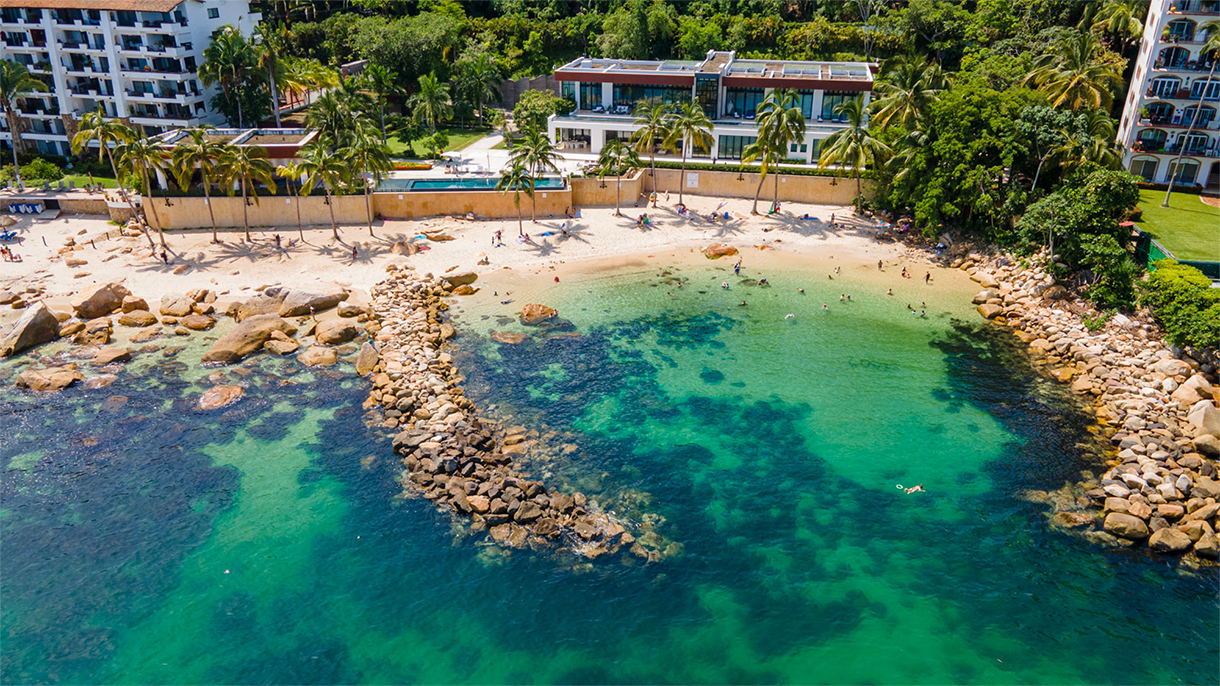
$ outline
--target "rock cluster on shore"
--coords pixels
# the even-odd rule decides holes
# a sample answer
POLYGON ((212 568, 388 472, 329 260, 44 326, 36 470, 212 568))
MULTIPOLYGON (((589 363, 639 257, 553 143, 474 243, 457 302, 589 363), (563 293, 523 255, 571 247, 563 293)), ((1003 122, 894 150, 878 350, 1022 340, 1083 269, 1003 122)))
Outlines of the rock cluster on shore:
POLYGON ((1009 257, 985 258, 975 255, 955 259, 949 264, 967 271, 983 288, 973 299, 983 317, 1011 328, 1035 357, 1035 363, 1084 399, 1091 399, 1100 429, 1110 446, 1105 454, 1108 469, 1098 478, 1087 478, 1046 499, 1058 507, 1051 521, 1062 528, 1086 530, 1089 538, 1119 545, 1144 545, 1159 553, 1175 554, 1190 553, 1204 560, 1217 560, 1220 546, 1216 533, 1220 484, 1216 458, 1220 456, 1220 389, 1215 384, 1215 362, 1200 352, 1198 359, 1168 346, 1153 323, 1115 314, 1100 330, 1090 331, 1078 313, 1084 306, 1042 269, 1020 267, 1009 257))
POLYGON ((523 426, 506 430, 483 418, 459 386, 459 377, 442 345, 457 333, 442 317, 448 305, 441 300, 461 285, 391 266, 388 277, 372 290, 372 307, 379 326, 374 335, 380 354, 371 371, 373 387, 366 405, 369 420, 397 430, 392 447, 405 464, 404 487, 472 519, 477 529, 485 526, 494 542, 507 547, 545 547, 561 543, 587 558, 624 551, 644 559, 659 560, 667 546, 654 535, 655 546, 636 540, 633 523, 621 521, 593 506, 582 493, 560 493, 520 471, 514 462, 530 449, 523 426))

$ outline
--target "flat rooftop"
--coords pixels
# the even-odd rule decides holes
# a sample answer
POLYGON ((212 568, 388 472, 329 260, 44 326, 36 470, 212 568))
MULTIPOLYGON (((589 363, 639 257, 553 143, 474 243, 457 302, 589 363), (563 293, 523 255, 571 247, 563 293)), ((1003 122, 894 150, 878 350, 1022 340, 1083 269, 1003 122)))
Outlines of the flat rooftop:
MULTIPOLYGON (((206 140, 213 143, 231 143, 241 146, 301 146, 312 140, 316 134, 315 130, 301 128, 285 129, 210 129, 203 135, 206 140)), ((190 136, 187 129, 179 129, 160 134, 159 138, 170 147, 190 136)))
POLYGON ((704 60, 625 60, 581 57, 556 69, 557 74, 598 76, 598 80, 606 80, 618 73, 633 79, 644 73, 669 77, 680 76, 693 77, 697 74, 714 74, 735 79, 754 79, 806 81, 843 81, 872 82, 876 64, 867 62, 801 61, 737 59, 735 52, 710 51, 704 60))

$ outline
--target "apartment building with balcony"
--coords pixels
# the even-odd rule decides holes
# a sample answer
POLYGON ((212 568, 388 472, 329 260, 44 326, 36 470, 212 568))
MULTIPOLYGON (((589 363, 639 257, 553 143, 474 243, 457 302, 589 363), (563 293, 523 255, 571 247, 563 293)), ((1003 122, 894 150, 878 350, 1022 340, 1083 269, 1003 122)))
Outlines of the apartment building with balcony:
POLYGON ((816 163, 821 141, 845 125, 834 109, 847 100, 858 99, 867 107, 878 65, 864 62, 823 62, 738 59, 734 52, 710 51, 703 61, 640 61, 579 58, 557 69, 553 75, 561 84, 562 94, 576 102, 576 109, 568 115, 553 115, 548 122, 548 134, 563 151, 598 153, 608 140, 629 138, 639 127, 634 124, 633 108, 641 100, 654 99, 668 103, 697 102, 713 122, 711 149, 692 149, 689 157, 723 160, 741 160, 743 149, 757 139, 756 109, 772 89, 795 90, 808 126, 803 140, 791 145, 788 155, 792 163, 816 163))
MULTIPOLYGON (((67 155, 70 151, 69 142, 82 115, 101 107, 107 116, 120 118, 152 136, 179 127, 224 122, 207 104, 216 88, 203 88, 196 73, 213 33, 227 23, 249 34, 261 17, 249 12, 249 0, 0 0, 0 58, 25 64, 49 89, 23 98, 18 102, 22 147, 46 154, 67 155)), ((0 122, 0 146, 6 149, 12 144, 7 122, 0 122)))
POLYGON ((1118 132, 1118 141, 1125 149, 1124 164, 1126 169, 1150 182, 1165 183, 1172 177, 1176 183, 1214 188, 1220 186, 1220 92, 1220 56, 1216 51, 1204 52, 1203 45, 1207 38, 1204 26, 1213 21, 1220 21, 1220 0, 1153 0, 1145 23, 1143 39, 1118 132), (1180 165, 1175 164, 1179 154, 1183 156, 1180 165))

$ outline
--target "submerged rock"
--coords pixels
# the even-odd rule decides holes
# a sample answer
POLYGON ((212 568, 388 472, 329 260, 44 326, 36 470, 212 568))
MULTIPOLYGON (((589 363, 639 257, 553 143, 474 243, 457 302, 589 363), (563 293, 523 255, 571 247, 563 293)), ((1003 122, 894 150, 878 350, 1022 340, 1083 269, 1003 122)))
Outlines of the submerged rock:
POLYGON ((75 364, 36 370, 25 370, 18 375, 15 386, 36 391, 55 391, 64 389, 85 378, 78 370, 75 364))
POLYGON ((338 359, 337 353, 335 349, 327 347, 314 345, 308 348, 297 358, 300 363, 306 366, 329 366, 337 363, 338 359))
POLYGON ((314 335, 318 343, 328 345, 337 345, 354 339, 360 334, 360 328, 348 319, 340 318, 335 319, 325 319, 318 322, 314 335))
POLYGON ((715 243, 707 246, 702 249, 703 254, 709 259, 717 259, 724 256, 729 256, 738 254, 738 249, 729 245, 721 243, 715 243))
POLYGON ((525 325, 534 326, 553 318, 558 315, 558 310, 538 304, 527 304, 523 308, 520 315, 521 323, 525 325))
POLYGON ((204 392, 199 401, 199 409, 209 411, 219 409, 235 403, 244 395, 244 391, 243 387, 234 385, 217 385, 204 392))

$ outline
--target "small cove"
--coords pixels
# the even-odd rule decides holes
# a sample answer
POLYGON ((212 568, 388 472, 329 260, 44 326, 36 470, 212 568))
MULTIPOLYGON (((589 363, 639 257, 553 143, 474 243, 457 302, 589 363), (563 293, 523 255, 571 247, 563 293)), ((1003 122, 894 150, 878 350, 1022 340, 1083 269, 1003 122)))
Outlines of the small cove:
POLYGON ((1038 380, 1005 333, 978 325, 961 294, 932 291, 926 319, 911 315, 857 266, 836 280, 777 261, 766 266, 770 289, 734 279, 728 263, 645 263, 628 268, 515 286, 512 307, 483 298, 458 305, 459 363, 475 401, 518 423, 563 435, 579 450, 535 467, 613 508, 659 518, 658 529, 682 548, 659 565, 573 564, 523 550, 499 555, 422 499, 402 499, 385 431, 360 422, 365 381, 302 373, 294 363, 258 358, 247 363, 248 398, 221 415, 192 412, 202 371, 195 349, 102 391, 33 397, 6 388, 0 410, 7 442, 3 452, 3 661, 12 681, 160 683, 246 682, 821 683, 1086 683, 1207 682, 1218 670, 1215 577, 1179 573, 1163 561, 1132 551, 1103 551, 1049 529, 1040 507, 1018 497, 1021 490, 1056 488, 1086 465, 1078 447, 1086 422, 1056 386, 1038 380), (542 334, 500 317, 543 294, 573 329, 542 334), (532 339, 514 347, 489 340, 494 330, 528 331, 532 339), (119 410, 99 415, 100 402, 117 393, 130 398, 119 410), (907 496, 894 486, 917 483, 929 492, 907 496))

